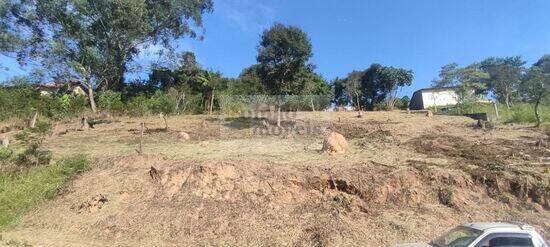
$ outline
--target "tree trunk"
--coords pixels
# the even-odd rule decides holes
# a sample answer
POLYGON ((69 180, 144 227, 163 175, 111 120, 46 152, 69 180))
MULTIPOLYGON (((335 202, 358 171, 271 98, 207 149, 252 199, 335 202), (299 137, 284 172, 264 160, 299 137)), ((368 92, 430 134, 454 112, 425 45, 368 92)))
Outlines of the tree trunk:
POLYGON ((312 111, 315 112, 316 110, 315 109, 314 100, 313 102, 313 97, 311 97, 310 100, 312 111))
POLYGON ((91 85, 89 83, 87 87, 88 89, 88 95, 92 112, 95 114, 97 111, 96 104, 95 102, 93 89, 91 85))
POLYGON ((209 111, 209 115, 212 115, 213 110, 214 96, 214 88, 211 93, 210 105, 209 108, 210 108, 209 111))
POLYGON ((359 96, 356 92, 356 105, 358 113, 358 117, 361 118, 362 116, 362 111, 361 106, 359 100, 359 96))
POLYGON ((175 109, 175 113, 179 115, 180 114, 179 111, 180 106, 181 102, 184 102, 185 98, 185 94, 182 94, 178 97, 175 109))
POLYGON ((505 103, 508 109, 510 109, 510 98, 509 94, 506 94, 505 97, 505 103))
POLYGON ((535 104, 535 110, 536 122, 537 120, 536 125, 536 126, 538 129, 541 125, 541 119, 540 115, 539 110, 540 101, 537 101, 535 104))

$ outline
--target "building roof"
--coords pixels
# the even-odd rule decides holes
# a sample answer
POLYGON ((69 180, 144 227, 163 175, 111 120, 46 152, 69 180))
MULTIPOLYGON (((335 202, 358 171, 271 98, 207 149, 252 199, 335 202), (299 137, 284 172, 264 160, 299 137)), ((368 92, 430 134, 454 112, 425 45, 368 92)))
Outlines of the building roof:
POLYGON ((454 90, 460 87, 454 86, 452 87, 445 87, 429 88, 425 88, 417 90, 416 92, 429 92, 446 91, 454 90))

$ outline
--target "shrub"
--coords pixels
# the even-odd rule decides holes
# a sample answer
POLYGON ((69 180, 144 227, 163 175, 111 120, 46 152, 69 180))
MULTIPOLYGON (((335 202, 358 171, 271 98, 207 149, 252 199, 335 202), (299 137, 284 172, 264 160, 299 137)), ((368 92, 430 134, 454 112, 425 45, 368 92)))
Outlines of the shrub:
POLYGON ((38 144, 34 143, 27 147, 24 151, 17 156, 15 163, 18 167, 19 171, 20 170, 34 166, 48 165, 52 158, 52 152, 46 149, 41 148, 38 144))
POLYGON ((132 115, 133 116, 142 116, 147 115, 151 113, 151 108, 150 101, 147 97, 143 95, 141 95, 134 97, 130 98, 130 99, 127 104, 127 108, 128 114, 132 115))
POLYGON ((124 108, 124 105, 122 101, 122 96, 120 92, 116 92, 108 90, 108 91, 101 92, 98 97, 98 107, 103 110, 113 113, 122 112, 124 108))
POLYGON ((40 96, 38 92, 28 84, 20 84, 12 87, 0 87, 0 121, 5 120, 11 118, 27 118, 33 115, 37 110, 39 106, 43 105, 43 102, 40 100, 40 96))
POLYGON ((187 114, 200 114, 204 112, 203 103, 203 98, 202 94, 198 94, 190 95, 186 95, 185 99, 183 103, 180 107, 177 113, 178 114, 182 113, 187 114))
POLYGON ((166 114, 170 114, 174 112, 177 102, 177 96, 174 92, 170 92, 166 93, 160 90, 157 90, 150 100, 151 110, 153 114, 163 113, 166 114))
POLYGON ((76 96, 70 97, 69 105, 68 109, 69 117, 75 116, 89 110, 89 101, 87 96, 79 95, 80 96, 76 96))
POLYGON ((5 167, 6 166, 10 163, 13 156, 13 150, 6 148, 0 147, 0 171, 2 170, 1 167, 5 167))
POLYGON ((34 166, 47 165, 51 162, 52 154, 49 150, 41 148, 41 145, 46 135, 51 134, 51 124, 47 122, 38 122, 34 128, 29 128, 16 134, 15 137, 17 140, 22 142, 27 145, 26 149, 22 153, 18 154, 13 163, 16 166, 9 170, 20 171, 34 166))

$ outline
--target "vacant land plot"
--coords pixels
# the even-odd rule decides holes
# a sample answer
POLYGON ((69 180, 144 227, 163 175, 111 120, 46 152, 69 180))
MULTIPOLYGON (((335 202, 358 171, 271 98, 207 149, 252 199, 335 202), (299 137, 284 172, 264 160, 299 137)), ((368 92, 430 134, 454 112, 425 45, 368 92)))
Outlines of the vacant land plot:
POLYGON ((428 118, 422 114, 408 114, 400 112, 370 112, 357 119, 355 113, 300 112, 282 122, 284 132, 274 127, 272 119, 230 118, 206 116, 185 116, 168 118, 168 129, 164 129, 164 122, 157 118, 139 119, 115 118, 112 123, 97 125, 93 129, 78 131, 80 122, 59 123, 44 144, 58 157, 81 153, 87 154, 93 160, 92 169, 79 177, 53 200, 26 215, 17 226, 2 234, 2 240, 50 246, 218 246, 387 246, 397 243, 431 239, 457 224, 474 221, 515 220, 532 224, 548 239, 550 235, 550 173, 545 157, 550 156, 548 135, 542 131, 525 126, 498 125, 495 129, 478 129, 474 120, 462 117, 440 116, 428 118), (349 152, 339 155, 329 155, 322 152, 323 136, 330 130, 340 132, 349 141, 349 152), (182 141, 181 132, 185 132, 191 139, 182 141), (145 127, 142 138, 140 124, 143 120, 145 127), (141 141, 143 154, 136 154, 141 141))

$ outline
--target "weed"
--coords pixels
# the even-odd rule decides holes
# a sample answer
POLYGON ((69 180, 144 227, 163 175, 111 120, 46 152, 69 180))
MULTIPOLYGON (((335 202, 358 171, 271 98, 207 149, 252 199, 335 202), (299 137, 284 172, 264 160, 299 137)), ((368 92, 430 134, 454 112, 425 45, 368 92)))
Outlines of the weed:
POLYGON ((30 209, 34 208, 44 201, 53 198, 67 181, 88 169, 88 162, 87 158, 81 155, 77 155, 59 160, 54 164, 47 166, 34 167, 21 173, 10 174, 0 173, 0 229, 6 228, 15 222, 26 212, 30 209))
POLYGON ((444 205, 449 207, 453 207, 454 206, 453 199, 453 192, 452 188, 448 187, 444 187, 446 188, 440 188, 438 192, 438 196, 440 203, 444 205))

